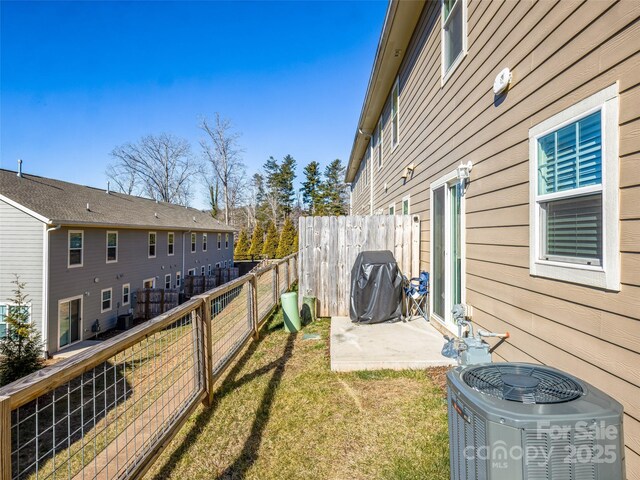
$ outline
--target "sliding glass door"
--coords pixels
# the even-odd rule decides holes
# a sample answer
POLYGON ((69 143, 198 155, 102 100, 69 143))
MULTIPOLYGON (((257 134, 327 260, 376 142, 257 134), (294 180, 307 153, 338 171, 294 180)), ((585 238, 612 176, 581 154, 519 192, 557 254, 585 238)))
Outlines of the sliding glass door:
POLYGON ((435 182, 431 187, 432 209, 431 223, 432 233, 431 238, 432 242, 431 273, 432 315, 451 329, 455 331, 451 313, 453 305, 463 302, 464 261, 463 242, 464 189, 453 173, 435 182))

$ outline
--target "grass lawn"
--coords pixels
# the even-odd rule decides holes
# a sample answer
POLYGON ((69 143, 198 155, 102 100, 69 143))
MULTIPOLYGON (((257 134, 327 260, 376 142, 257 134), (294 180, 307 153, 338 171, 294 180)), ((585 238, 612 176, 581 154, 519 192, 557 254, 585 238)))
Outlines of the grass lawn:
POLYGON ((329 368, 329 319, 320 319, 296 335, 288 335, 282 328, 282 315, 279 311, 262 331, 261 340, 251 344, 219 386, 214 403, 210 408, 199 407, 151 469, 145 478, 204 479, 424 479, 449 479, 447 418, 443 369, 401 372, 385 371, 332 374, 329 368), (321 340, 303 340, 304 333, 320 333, 321 340))

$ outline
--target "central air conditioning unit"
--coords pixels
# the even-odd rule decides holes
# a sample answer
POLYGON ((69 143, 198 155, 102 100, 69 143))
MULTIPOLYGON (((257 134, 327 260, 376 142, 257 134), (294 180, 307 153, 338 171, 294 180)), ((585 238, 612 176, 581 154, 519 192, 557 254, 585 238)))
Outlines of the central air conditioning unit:
POLYGON ((447 373, 451 480, 625 480, 623 430, 623 406, 607 394, 580 380, 556 369, 540 365, 521 363, 493 363, 452 369, 447 373))

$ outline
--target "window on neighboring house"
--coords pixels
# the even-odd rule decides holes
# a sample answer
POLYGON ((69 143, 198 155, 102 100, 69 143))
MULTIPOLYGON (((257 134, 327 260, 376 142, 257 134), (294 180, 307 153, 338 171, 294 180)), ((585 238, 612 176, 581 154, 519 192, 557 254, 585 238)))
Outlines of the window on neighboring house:
POLYGON ((143 288, 146 289, 150 289, 155 288, 155 278, 151 278, 143 280, 143 288))
MULTIPOLYGON (((7 334, 8 324, 6 318, 9 314, 15 312, 19 307, 8 303, 0 304, 0 338, 4 338, 7 334)), ((25 313, 26 312, 28 316, 30 322, 31 310, 30 305, 24 305, 21 307, 25 313)))
POLYGON ((166 274, 165 277, 165 289, 171 289, 171 274, 166 274))
POLYGON ((214 265, 216 265, 216 268, 220 268, 220 263, 218 262, 214 265))
POLYGON ((447 79, 461 61, 466 51, 466 0, 442 0, 442 73, 443 83, 447 79))
POLYGON ((618 105, 617 86, 613 85, 532 128, 529 133, 530 151, 530 183, 531 187, 530 220, 531 247, 530 270, 533 275, 547 277, 619 291, 620 285, 618 214, 619 163, 618 156, 618 105))
POLYGON ((178 271, 176 273, 176 288, 180 288, 181 284, 181 273, 182 272, 178 271))
POLYGON ((217 236, 217 247, 219 251, 221 249, 222 237, 220 233, 218 233, 217 236))
POLYGON ((174 251, 175 237, 174 232, 168 232, 167 237, 167 252, 168 256, 170 256, 174 255, 174 251))
POLYGON ((191 276, 195 276, 196 273, 196 269, 194 268, 188 270, 188 275, 191 276))
POLYGON ((111 310, 112 308, 112 288, 107 288, 109 289, 105 289, 101 290, 101 313, 103 313, 111 310))
POLYGON ((229 261, 229 267, 232 268, 233 268, 234 264, 234 260, 232 259, 230 260, 229 261))
POLYGON ((191 253, 195 253, 196 252, 196 248, 197 238, 196 233, 191 233, 191 253))
POLYGON ((203 233, 202 248, 204 253, 205 252, 207 251, 207 233, 203 233))
POLYGON ((128 305, 130 302, 130 284, 124 284, 122 287, 122 305, 128 305))
POLYGON ((211 276, 212 272, 212 266, 213 265, 209 264, 208 265, 207 271, 209 276, 211 276))
POLYGON ((389 210, 389 215, 395 215, 395 204, 390 204, 389 207, 388 212, 389 210))
POLYGON ((81 267, 83 264, 83 231, 74 230, 70 230, 68 236, 68 245, 69 249, 68 256, 68 267, 81 267))
POLYGON ((151 258, 155 258, 156 256, 156 232, 149 232, 148 237, 148 257, 151 258))
POLYGON ((392 131, 392 148, 395 148, 399 141, 399 81, 397 77, 391 95, 391 109, 392 131))
POLYGON ((410 196, 407 196, 402 199, 402 214, 405 215, 409 215, 410 213, 410 196))
POLYGON ((229 235, 227 232, 225 235, 225 249, 228 249, 229 247, 229 235))
POLYGON ((204 276, 205 274, 205 266, 203 266, 205 265, 201 266, 201 275, 204 276))
POLYGON ((118 246, 118 231, 108 231, 106 234, 106 263, 113 263, 117 262, 118 246))

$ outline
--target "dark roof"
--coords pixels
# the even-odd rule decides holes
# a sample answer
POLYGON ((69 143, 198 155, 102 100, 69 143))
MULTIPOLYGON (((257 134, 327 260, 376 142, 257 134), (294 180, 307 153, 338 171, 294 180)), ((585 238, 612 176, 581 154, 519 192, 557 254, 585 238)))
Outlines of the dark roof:
POLYGON ((105 189, 100 189, 27 174, 18 177, 15 171, 0 169, 0 197, 41 217, 40 219, 51 224, 108 226, 130 228, 148 228, 234 232, 234 228, 223 224, 212 218, 210 214, 196 209, 114 192, 107 193, 105 189))

